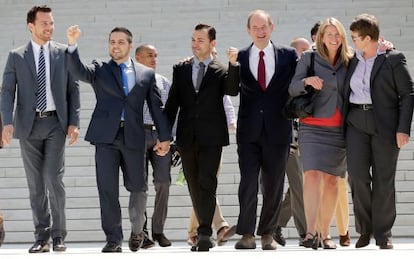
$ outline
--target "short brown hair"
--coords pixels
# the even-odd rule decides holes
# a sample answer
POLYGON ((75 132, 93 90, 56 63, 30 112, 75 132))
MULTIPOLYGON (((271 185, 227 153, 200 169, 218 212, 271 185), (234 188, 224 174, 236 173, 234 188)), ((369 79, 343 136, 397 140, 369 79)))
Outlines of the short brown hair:
POLYGON ((350 30, 359 34, 359 36, 363 37, 370 36, 372 40, 377 41, 379 38, 379 34, 380 32, 379 27, 379 23, 377 19, 374 15, 364 13, 357 16, 354 19, 350 26, 350 30))
POLYGON ((40 5, 42 6, 34 6, 28 11, 27 16, 27 24, 32 23, 34 23, 36 18, 37 13, 40 12, 48 13, 52 12, 52 10, 49 6, 45 5, 40 5))

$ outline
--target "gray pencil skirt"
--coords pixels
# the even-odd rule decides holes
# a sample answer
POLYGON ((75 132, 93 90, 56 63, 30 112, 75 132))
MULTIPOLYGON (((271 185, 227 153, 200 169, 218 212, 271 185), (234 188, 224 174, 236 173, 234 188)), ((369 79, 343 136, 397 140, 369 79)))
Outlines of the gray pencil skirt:
POLYGON ((303 171, 314 170, 319 170, 332 175, 344 177, 347 169, 346 166, 346 156, 345 141, 339 127, 327 127, 313 126, 301 123, 299 129, 299 138, 298 140, 299 144, 300 156, 303 166, 303 171))

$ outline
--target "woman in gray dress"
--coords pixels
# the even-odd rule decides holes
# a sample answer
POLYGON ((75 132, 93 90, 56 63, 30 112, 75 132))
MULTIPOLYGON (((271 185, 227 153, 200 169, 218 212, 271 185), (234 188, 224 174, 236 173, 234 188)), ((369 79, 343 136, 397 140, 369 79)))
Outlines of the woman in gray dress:
POLYGON ((314 63, 315 76, 307 76, 307 71, 311 61, 311 52, 305 52, 299 61, 288 92, 293 96, 297 96, 306 92, 305 86, 310 86, 319 90, 314 100, 313 116, 300 119, 299 140, 299 146, 304 173, 304 205, 307 228, 307 233, 303 246, 317 249, 321 241, 323 249, 335 249, 336 245, 330 236, 329 229, 336 207, 338 196, 338 177, 344 177, 346 170, 346 158, 345 141, 341 129, 343 100, 340 93, 344 85, 344 81, 348 63, 352 55, 352 51, 349 47, 344 27, 336 18, 328 18, 321 25, 317 36, 314 63))

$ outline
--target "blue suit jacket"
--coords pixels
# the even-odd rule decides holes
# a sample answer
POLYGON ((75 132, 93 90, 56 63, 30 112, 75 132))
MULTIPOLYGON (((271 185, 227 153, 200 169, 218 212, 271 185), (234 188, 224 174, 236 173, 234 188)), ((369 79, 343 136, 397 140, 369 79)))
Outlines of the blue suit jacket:
POLYGON ((265 92, 262 91, 258 82, 250 71, 249 62, 249 56, 252 45, 239 51, 238 58, 240 65, 240 100, 238 116, 237 139, 238 143, 250 143, 258 140, 264 131, 269 142, 268 144, 285 144, 291 142, 291 130, 292 126, 291 122, 283 117, 282 110, 289 96, 288 89, 291 79, 294 74, 296 66, 297 55, 294 49, 273 44, 275 56, 275 72, 265 92))
POLYGON ((114 142, 119 126, 122 110, 125 108, 124 118, 125 122, 124 130, 125 144, 128 148, 144 150, 145 144, 145 135, 143 125, 143 110, 144 100, 147 101, 152 117, 157 128, 159 141, 171 140, 171 132, 167 118, 162 109, 163 105, 156 84, 154 71, 140 64, 133 62, 136 75, 136 84, 126 97, 122 88, 122 79, 120 67, 114 61, 104 62, 93 61, 92 65, 84 65, 80 60, 77 49, 72 53, 68 53, 68 67, 75 77, 91 84, 95 92, 97 102, 86 134, 85 139, 93 144, 99 143, 110 144, 114 142))

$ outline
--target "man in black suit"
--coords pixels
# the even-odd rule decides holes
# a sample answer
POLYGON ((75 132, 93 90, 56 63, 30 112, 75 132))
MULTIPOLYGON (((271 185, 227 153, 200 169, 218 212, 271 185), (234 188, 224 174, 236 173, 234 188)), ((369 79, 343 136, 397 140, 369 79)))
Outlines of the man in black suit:
POLYGON ((132 48, 132 33, 124 27, 117 27, 112 30, 109 36, 109 52, 112 59, 107 62, 93 61, 92 65, 84 65, 79 58, 76 42, 80 35, 80 29, 76 26, 72 26, 66 31, 69 45, 68 52, 68 65, 71 72, 80 80, 90 83, 96 94, 97 102, 86 134, 85 139, 95 146, 96 173, 101 209, 102 226, 105 233, 107 243, 101 252, 122 252, 121 246, 123 238, 121 212, 119 201, 119 167, 122 171, 126 189, 130 192, 129 209, 129 216, 131 224, 131 233, 129 241, 129 249, 134 252, 141 247, 144 236, 142 230, 145 219, 144 215, 146 207, 147 193, 147 188, 144 159, 145 155, 145 137, 143 121, 143 106, 146 99, 157 130, 159 142, 153 148, 161 155, 168 154, 171 131, 167 119, 162 110, 162 104, 159 91, 157 89, 154 71, 132 60, 129 55, 132 48))
POLYGON ((238 67, 230 65, 228 72, 225 67, 212 58, 212 50, 216 44, 216 32, 214 27, 204 24, 200 24, 195 27, 192 36, 192 49, 194 56, 190 59, 180 63, 174 66, 172 83, 165 109, 171 125, 174 123, 178 109, 180 109, 177 126, 176 141, 182 160, 182 165, 197 218, 199 222, 197 251, 208 251, 213 245, 211 240, 212 230, 211 226, 216 204, 217 173, 221 159, 222 147, 229 144, 229 138, 225 111, 223 105, 223 98, 225 94, 236 95, 238 90, 238 67))
POLYGON ((10 51, 4 71, 1 92, 1 117, 3 126, 2 139, 4 145, 9 145, 12 137, 19 139, 20 147, 28 185, 35 230, 34 232, 36 241, 33 246, 29 249, 29 253, 50 252, 49 239, 53 238, 53 251, 66 251, 64 242, 67 232, 66 227, 65 204, 65 189, 63 179, 65 169, 64 162, 64 153, 66 136, 70 138, 69 145, 74 144, 77 140, 79 133, 79 121, 80 103, 78 82, 74 80, 68 72, 65 54, 67 46, 51 40, 54 28, 54 20, 50 6, 34 6, 27 12, 27 25, 31 35, 31 41, 27 44, 10 51))
MULTIPOLYGON (((288 98, 288 86, 295 71, 297 56, 295 49, 274 44, 269 40, 274 27, 273 21, 268 13, 262 10, 255 10, 248 16, 247 30, 253 41, 250 46, 239 51, 237 60, 240 64, 240 103, 238 115, 237 137, 240 173, 241 177, 239 188, 239 194, 240 212, 237 225, 237 233, 243 236, 235 245, 236 249, 256 249, 254 233, 256 228, 259 171, 261 173, 263 196, 263 205, 256 234, 261 235, 262 250, 276 250, 276 243, 272 237, 276 227, 280 212, 280 206, 283 196, 284 177, 291 139, 291 122, 282 116, 282 110, 288 98), (263 56, 263 62, 259 58, 263 56)), ((237 49, 229 48, 228 52, 237 52, 237 49)))
POLYGON ((373 16, 368 14, 363 14, 356 17, 350 26, 351 35, 357 54, 350 60, 348 75, 345 82, 345 120, 348 170, 354 208, 356 229, 361 235, 356 244, 356 248, 368 246, 372 235, 376 240, 376 244, 382 249, 393 249, 391 230, 396 217, 395 194, 395 177, 398 158, 400 149, 408 143, 410 134, 414 102, 413 98, 413 81, 409 73, 405 56, 400 52, 394 50, 388 51, 379 50, 379 27, 377 19, 373 16))

